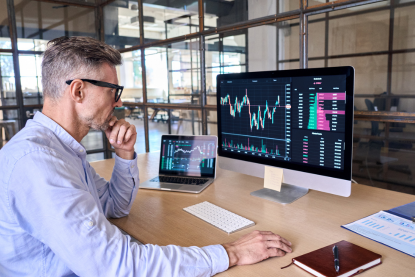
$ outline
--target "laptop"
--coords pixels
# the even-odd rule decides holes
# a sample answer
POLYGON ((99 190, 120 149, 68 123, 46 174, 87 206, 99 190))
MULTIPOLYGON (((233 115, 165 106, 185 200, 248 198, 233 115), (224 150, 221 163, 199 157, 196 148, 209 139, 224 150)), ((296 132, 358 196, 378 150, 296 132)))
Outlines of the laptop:
POLYGON ((147 181, 140 184, 140 188, 183 192, 194 193, 199 193, 212 183, 216 176, 217 136, 190 136, 162 135, 161 142, 159 168, 159 175, 147 181))

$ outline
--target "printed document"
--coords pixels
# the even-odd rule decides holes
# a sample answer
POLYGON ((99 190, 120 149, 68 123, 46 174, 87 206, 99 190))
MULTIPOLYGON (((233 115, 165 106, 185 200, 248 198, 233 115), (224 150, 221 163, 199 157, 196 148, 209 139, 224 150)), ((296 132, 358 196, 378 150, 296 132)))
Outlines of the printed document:
POLYGON ((342 227, 378 242, 405 253, 415 258, 415 224, 411 221, 383 211, 377 213, 343 226, 342 227))

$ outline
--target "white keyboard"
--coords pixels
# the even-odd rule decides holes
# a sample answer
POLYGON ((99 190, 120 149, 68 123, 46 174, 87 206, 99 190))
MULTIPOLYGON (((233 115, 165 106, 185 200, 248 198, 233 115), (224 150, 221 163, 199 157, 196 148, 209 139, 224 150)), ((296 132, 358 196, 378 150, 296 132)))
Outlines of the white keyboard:
POLYGON ((229 234, 255 225, 254 222, 238 215, 215 205, 206 201, 201 203, 191 206, 184 208, 183 210, 224 231, 229 234))

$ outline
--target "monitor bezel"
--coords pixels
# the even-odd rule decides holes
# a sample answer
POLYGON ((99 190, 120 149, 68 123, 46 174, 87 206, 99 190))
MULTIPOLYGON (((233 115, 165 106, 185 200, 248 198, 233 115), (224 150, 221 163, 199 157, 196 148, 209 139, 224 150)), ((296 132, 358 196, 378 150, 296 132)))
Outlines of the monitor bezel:
POLYGON ((196 136, 188 135, 162 135, 160 143, 160 148, 159 171, 159 175, 177 176, 190 177, 195 177, 214 178, 216 173, 216 171, 217 151, 215 151, 216 157, 215 155, 213 166, 213 173, 211 174, 203 174, 197 175, 184 172, 172 171, 165 171, 161 169, 162 152, 163 140, 166 139, 184 140, 201 141, 206 141, 215 143, 215 146, 217 150, 218 144, 217 137, 215 136, 202 136, 194 135, 196 136))
POLYGON ((350 66, 342 67, 319 68, 271 71, 224 74, 217 75, 217 107, 218 145, 218 156, 236 159, 271 166, 295 170, 325 176, 337 178, 345 180, 351 180, 352 174, 353 127, 354 107, 354 68, 350 66), (222 140, 222 123, 220 119, 222 115, 220 101, 221 93, 220 82, 225 80, 244 79, 249 79, 270 78, 314 76, 319 77, 328 75, 346 75, 346 103, 345 112, 346 116, 345 120, 345 140, 344 163, 343 169, 333 169, 310 165, 305 165, 301 163, 273 160, 256 156, 248 156, 244 154, 239 154, 235 152, 224 151, 221 144, 222 140))

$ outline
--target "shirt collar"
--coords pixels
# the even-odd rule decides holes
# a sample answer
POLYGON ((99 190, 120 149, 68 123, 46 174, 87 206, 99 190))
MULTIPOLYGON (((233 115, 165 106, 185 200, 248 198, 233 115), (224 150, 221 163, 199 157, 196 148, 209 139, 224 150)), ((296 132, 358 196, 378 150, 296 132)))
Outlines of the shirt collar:
MULTIPOLYGON (((36 122, 49 129, 65 144, 73 150, 79 157, 84 158, 86 157, 86 150, 84 146, 80 143, 75 140, 71 135, 58 124, 50 118, 45 115, 41 112, 36 112, 36 113, 33 118, 33 121, 36 122)), ((28 122, 28 126, 32 123, 28 122)))

